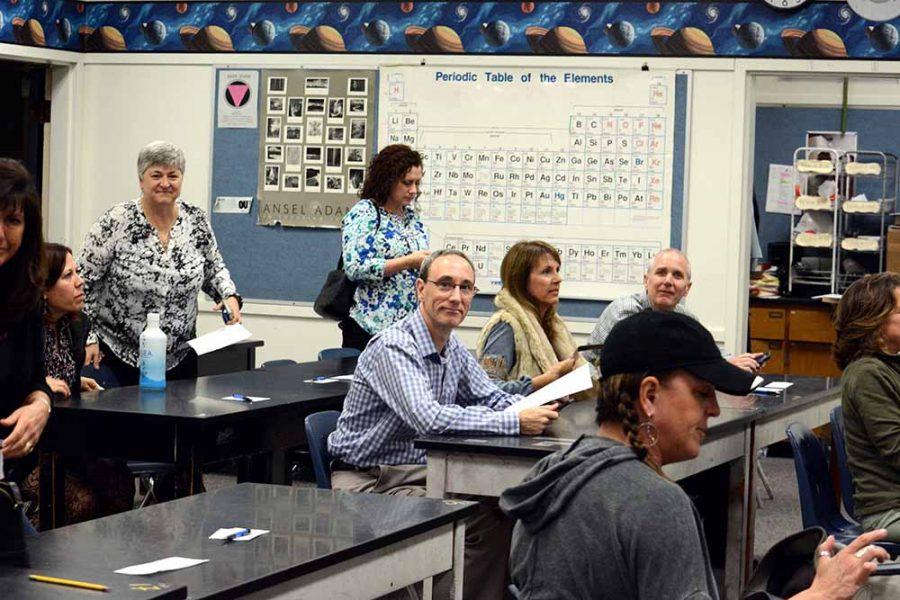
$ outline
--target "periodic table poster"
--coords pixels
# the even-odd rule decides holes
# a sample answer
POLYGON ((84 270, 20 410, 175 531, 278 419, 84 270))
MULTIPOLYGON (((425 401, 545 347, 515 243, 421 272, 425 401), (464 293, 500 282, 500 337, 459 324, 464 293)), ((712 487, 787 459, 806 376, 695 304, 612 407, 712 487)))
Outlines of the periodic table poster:
POLYGON ((425 167, 419 209, 432 234, 432 248, 451 247, 465 251, 474 261, 481 290, 495 294, 500 288, 499 267, 508 247, 520 239, 542 239, 557 246, 563 259, 563 297, 609 300, 640 289, 647 261, 659 250, 669 246, 674 135, 675 71, 651 72, 551 68, 429 67, 389 67, 380 70, 378 147, 403 142, 424 153, 425 167))

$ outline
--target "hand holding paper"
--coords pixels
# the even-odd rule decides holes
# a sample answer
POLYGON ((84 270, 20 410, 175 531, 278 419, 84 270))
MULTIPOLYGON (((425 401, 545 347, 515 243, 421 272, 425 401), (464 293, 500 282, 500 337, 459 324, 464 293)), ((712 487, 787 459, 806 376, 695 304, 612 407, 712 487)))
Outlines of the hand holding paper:
POLYGON ((588 363, 583 365, 521 400, 507 407, 506 411, 518 413, 525 409, 541 406, 592 387, 592 381, 588 363))

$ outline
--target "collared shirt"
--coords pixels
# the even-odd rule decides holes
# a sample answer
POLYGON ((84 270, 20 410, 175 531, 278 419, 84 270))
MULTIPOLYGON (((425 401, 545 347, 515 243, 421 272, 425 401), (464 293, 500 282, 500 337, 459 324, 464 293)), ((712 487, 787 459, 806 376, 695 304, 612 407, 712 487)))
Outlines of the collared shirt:
POLYGON ((163 248, 157 233, 144 214, 140 199, 115 205, 91 227, 78 262, 78 270, 84 281, 85 309, 94 327, 86 343, 96 343, 98 335, 122 361, 137 367, 139 338, 145 327, 147 313, 160 312, 160 326, 167 336, 167 368, 171 369, 180 363, 189 351, 186 341, 196 337, 197 297, 201 289, 217 301, 235 294, 236 289, 219 251, 216 240, 203 210, 178 200, 178 216, 170 232, 167 246, 163 248))
POLYGON ((332 456, 359 467, 425 463, 425 451, 413 447, 414 438, 421 435, 455 433, 475 433, 501 435, 519 435, 519 415, 503 410, 522 397, 505 393, 492 383, 471 354, 452 333, 442 352, 437 351, 420 311, 416 311, 373 338, 361 355, 335 431, 328 437, 328 448, 332 456))
POLYGON ((369 200, 360 200, 348 211, 342 222, 342 246, 344 269, 348 278, 357 283, 350 315, 368 334, 375 334, 404 318, 417 307, 415 284, 418 269, 407 269, 385 278, 384 271, 387 260, 404 256, 429 247, 428 232, 414 209, 408 206, 402 215, 396 215, 376 206, 369 200))

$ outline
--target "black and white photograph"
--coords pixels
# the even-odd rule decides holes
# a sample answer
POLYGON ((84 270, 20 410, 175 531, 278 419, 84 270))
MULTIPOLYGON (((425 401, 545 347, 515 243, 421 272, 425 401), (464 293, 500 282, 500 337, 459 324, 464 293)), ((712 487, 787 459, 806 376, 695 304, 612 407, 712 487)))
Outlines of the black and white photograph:
POLYGON ((266 162, 275 162, 280 163, 283 159, 283 145, 265 145, 265 157, 266 162))
POLYGON ((281 142, 282 140, 281 136, 282 132, 282 117, 267 117, 266 122, 266 142, 281 142))
POLYGON ((329 77, 307 77, 305 80, 304 90, 306 94, 324 95, 328 95, 329 87, 329 77))
POLYGON ((323 146, 306 146, 305 159, 306 164, 321 164, 323 159, 323 146))
POLYGON ((331 173, 341 172, 343 165, 343 147, 326 147, 325 168, 326 172, 331 173))
POLYGON ((323 140, 323 119, 319 118, 307 118, 306 127, 306 139, 307 143, 321 143, 323 140))
POLYGON ((366 136, 367 120, 364 118, 355 118, 350 120, 350 137, 349 144, 364 145, 366 142, 366 136))
POLYGON ((284 154, 285 160, 285 172, 297 172, 301 171, 302 162, 303 147, 299 145, 286 145, 284 154))
POLYGON ((344 183, 342 175, 326 175, 325 179, 326 181, 326 186, 325 193, 344 193, 344 183))
POLYGON ((280 187, 280 179, 281 169, 279 165, 266 164, 264 172, 264 191, 279 191, 280 187))
POLYGON ((351 116, 367 116, 367 98, 347 98, 348 106, 347 113, 351 116))
POLYGON ((312 98, 306 97, 306 111, 307 115, 324 115, 325 111, 325 98, 312 98))
POLYGON ((368 87, 367 88, 368 80, 365 78, 349 78, 347 91, 348 95, 367 95, 368 87))
POLYGON ((286 84, 287 80, 286 77, 269 77, 267 90, 269 94, 286 94, 286 84))
POLYGON ((321 168, 313 168, 307 167, 305 170, 305 181, 304 190, 308 192, 321 192, 321 168))
POLYGON ((343 144, 346 140, 346 128, 342 126, 327 126, 326 144, 343 144))
POLYGON ((350 168, 348 171, 348 191, 357 192, 362 186, 364 179, 364 169, 360 168, 350 168))
POLYGON ((346 163, 349 165, 365 165, 366 157, 366 148, 350 147, 352 148, 347 148, 346 163))
POLYGON ((304 114, 304 98, 300 97, 292 97, 288 99, 287 112, 288 122, 301 122, 304 114))
POLYGON ((284 140, 287 142, 294 142, 298 143, 303 142, 303 132, 304 128, 303 125, 285 125, 285 133, 284 140))
POLYGON ((283 177, 283 183, 282 187, 283 191, 293 191, 297 192, 301 191, 301 184, 300 180, 301 176, 300 174, 293 174, 285 173, 283 177))
POLYGON ((330 98, 328 101, 328 123, 342 123, 344 116, 344 98, 330 98))
POLYGON ((285 114, 285 98, 281 96, 269 96, 267 99, 268 106, 267 109, 267 114, 285 114))

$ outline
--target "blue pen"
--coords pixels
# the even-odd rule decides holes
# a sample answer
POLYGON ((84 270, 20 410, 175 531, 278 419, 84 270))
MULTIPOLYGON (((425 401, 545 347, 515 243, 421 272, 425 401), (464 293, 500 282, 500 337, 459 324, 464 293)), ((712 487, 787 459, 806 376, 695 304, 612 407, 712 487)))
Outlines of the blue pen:
POLYGON ((231 314, 227 307, 223 306, 222 311, 222 317, 225 324, 228 325, 231 319, 231 314))
POLYGON ((252 402, 251 398, 243 394, 237 393, 233 393, 232 396, 235 399, 246 402, 252 402))
POLYGON ((230 534, 224 538, 224 543, 229 543, 235 539, 249 535, 251 530, 247 528, 244 528, 236 532, 230 534))

